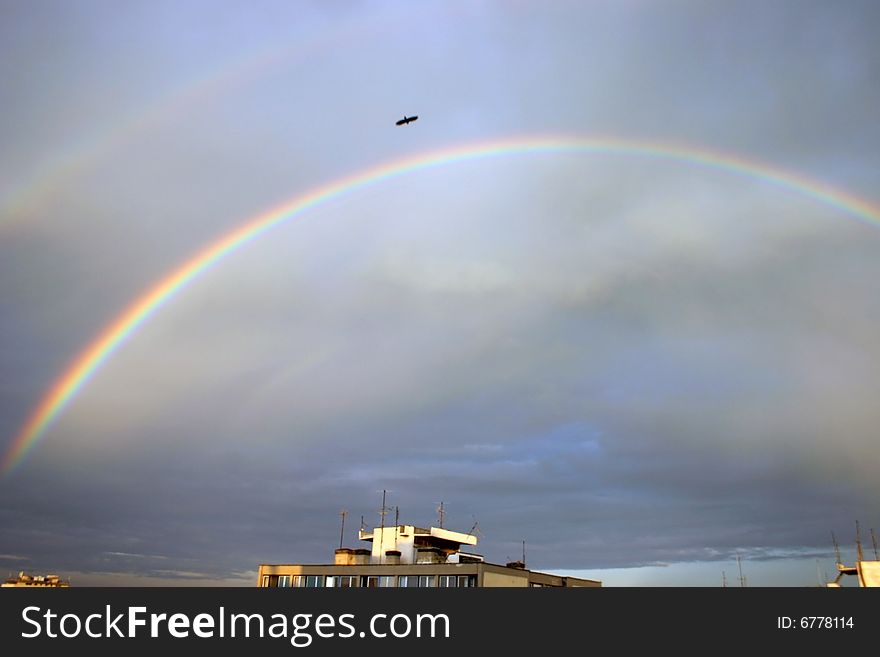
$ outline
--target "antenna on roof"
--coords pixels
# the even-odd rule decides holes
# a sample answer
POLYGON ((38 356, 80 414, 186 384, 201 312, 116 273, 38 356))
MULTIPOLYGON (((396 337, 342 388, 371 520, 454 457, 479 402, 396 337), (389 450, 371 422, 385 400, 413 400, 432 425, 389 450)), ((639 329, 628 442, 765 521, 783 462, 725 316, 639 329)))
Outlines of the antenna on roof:
POLYGON ((366 526, 365 525, 364 517, 365 516, 361 515, 361 519, 360 528, 361 531, 364 531, 366 526))
POLYGON ((836 563, 838 567, 842 566, 842 562, 839 545, 836 539, 834 532, 832 530, 831 535, 833 544, 835 551, 836 559, 836 563))
POLYGON ((722 587, 725 588, 728 586, 726 576, 726 574, 724 570, 722 570, 722 587))
POLYGON ((384 530, 385 522, 385 516, 387 512, 386 501, 386 490, 383 489, 382 504, 381 508, 379 512, 381 522, 380 526, 382 530, 384 530))
POLYGON ((345 519, 348 514, 347 510, 344 509, 340 512, 341 520, 340 542, 339 546, 341 550, 343 547, 344 535, 344 531, 345 519))
POLYGON ((438 510, 439 524, 439 528, 444 528, 445 511, 444 504, 441 500, 438 510))
POLYGON ((527 567, 526 566, 526 549, 525 547, 526 543, 524 539, 522 542, 522 560, 523 568, 527 567))
POLYGON ((476 530, 477 532, 478 523, 477 519, 473 516, 472 516, 474 519, 474 523, 470 530, 469 530, 467 534, 470 535, 475 535, 476 530))
POLYGON ((872 527, 870 531, 871 535, 875 560, 880 560, 880 557, 878 557, 878 545, 876 537, 872 527))
POLYGON ((861 542, 859 521, 857 520, 855 521, 856 529, 856 536, 857 554, 857 558, 859 562, 863 561, 863 555, 861 542))
POLYGON ((737 555, 737 563, 739 570, 739 574, 740 584, 743 589, 746 585, 746 581, 743 575, 741 563, 741 559, 740 555, 737 555))

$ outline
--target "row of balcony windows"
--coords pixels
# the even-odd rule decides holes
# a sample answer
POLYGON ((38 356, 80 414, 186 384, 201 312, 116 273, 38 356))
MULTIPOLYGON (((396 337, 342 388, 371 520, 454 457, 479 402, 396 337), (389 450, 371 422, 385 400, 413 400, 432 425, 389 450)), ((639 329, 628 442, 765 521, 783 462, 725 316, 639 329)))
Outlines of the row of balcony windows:
POLYGON ((476 575, 435 575, 381 576, 344 575, 338 576, 310 575, 263 575, 261 587, 298 588, 319 588, 323 587, 338 588, 356 588, 360 587, 373 588, 414 588, 427 588, 476 587, 476 575))

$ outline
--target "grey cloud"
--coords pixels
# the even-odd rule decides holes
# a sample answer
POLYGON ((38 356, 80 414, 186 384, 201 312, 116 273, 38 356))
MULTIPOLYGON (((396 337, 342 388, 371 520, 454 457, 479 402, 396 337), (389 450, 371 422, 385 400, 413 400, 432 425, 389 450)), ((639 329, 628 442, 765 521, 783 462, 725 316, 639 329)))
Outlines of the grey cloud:
MULTIPOLYGON (((234 253, 179 292, 126 341, 86 384, 19 470, 0 481, 1 552, 91 583, 253 583, 259 562, 325 560, 338 539, 339 509, 348 508, 351 527, 374 522, 383 488, 406 522, 431 523, 444 500, 449 525, 465 531, 477 523, 482 551, 494 562, 517 557, 525 539, 532 565, 549 568, 603 568, 701 562, 720 564, 741 554, 754 562, 823 558, 830 530, 847 531, 855 517, 876 528, 875 430, 878 233, 831 206, 751 177, 666 159, 613 155, 536 155, 490 158, 405 174, 321 204, 234 253)), ((360 9, 305 8, 295 34, 328 36, 223 90, 214 90, 92 153, 89 165, 50 181, 32 215, 0 218, 0 425, 7 444, 51 380, 125 305, 203 246, 255 214, 342 176, 400 156, 468 140, 541 132, 609 133, 698 144, 785 166, 869 196, 877 186, 875 107, 877 50, 869 29, 874 5, 633 3, 594 7, 482 5, 463 24, 454 10, 431 6, 433 31, 385 6, 368 29, 357 29, 360 9), (403 111, 423 116, 404 132, 392 124, 403 111), (334 46, 334 26, 351 37, 334 46)), ((243 8, 219 15, 190 49, 175 31, 162 37, 151 28, 170 7, 115 8, 113 20, 142 16, 141 31, 106 70, 94 63, 113 45, 101 40, 92 52, 81 35, 98 30, 99 12, 89 4, 65 42, 41 58, 21 40, 2 41, 6 61, 34 61, 47 72, 45 91, 18 80, 19 104, 9 113, 20 129, 0 161, 0 171, 20 171, 3 195, 64 150, 120 122, 134 106, 218 72, 212 55, 241 18, 273 51, 301 44, 243 8), (87 91, 124 75, 145 83, 118 87, 118 100, 79 97, 61 50, 74 51, 87 91), (161 41, 170 66, 145 63, 143 46, 161 41), (51 95, 73 101, 70 116, 44 105, 51 95)), ((48 40, 52 33, 38 7, 13 18, 48 40)))

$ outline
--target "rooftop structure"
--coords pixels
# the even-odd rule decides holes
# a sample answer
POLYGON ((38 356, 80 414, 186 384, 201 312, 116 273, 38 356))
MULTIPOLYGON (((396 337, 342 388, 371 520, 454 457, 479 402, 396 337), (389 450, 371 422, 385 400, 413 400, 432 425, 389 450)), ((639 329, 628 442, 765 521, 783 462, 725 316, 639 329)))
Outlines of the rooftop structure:
POLYGON ((69 581, 62 580, 60 576, 55 574, 43 575, 31 575, 21 570, 17 578, 8 578, 4 583, 0 584, 0 587, 37 587, 42 588, 51 587, 55 588, 64 587, 70 587, 69 581))
POLYGON ((435 527, 425 529, 410 525, 396 525, 392 527, 383 527, 375 528, 371 531, 359 530, 358 539, 372 543, 370 563, 389 563, 388 552, 392 553, 390 562, 400 564, 433 563, 444 562, 451 556, 473 561, 483 561, 481 556, 461 552, 461 545, 476 546, 477 536, 435 527))
POLYGON ((847 566, 841 563, 837 563, 838 576, 832 581, 825 585, 830 588, 836 588, 841 587, 840 581, 843 575, 857 575, 859 587, 880 587, 880 561, 876 560, 857 560, 855 566, 847 566))
POLYGON ((826 587, 833 588, 841 587, 840 581, 844 575, 853 575, 857 576, 859 587, 880 587, 880 560, 878 560, 878 552, 877 539, 872 528, 871 533, 875 560, 865 560, 863 553, 859 525, 856 521, 856 536, 857 556, 855 566, 847 566, 842 561, 838 544, 832 531, 832 540, 834 544, 836 555, 836 566, 838 573, 834 580, 826 583, 826 587))

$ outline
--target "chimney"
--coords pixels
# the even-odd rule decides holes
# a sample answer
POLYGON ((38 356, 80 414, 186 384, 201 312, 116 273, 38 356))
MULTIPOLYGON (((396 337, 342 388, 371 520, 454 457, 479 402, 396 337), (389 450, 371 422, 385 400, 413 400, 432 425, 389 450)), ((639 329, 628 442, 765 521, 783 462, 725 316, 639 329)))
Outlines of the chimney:
POLYGON ((354 561, 354 550, 350 548, 340 548, 335 550, 335 554, 334 565, 352 565, 354 561))
POLYGON ((369 564, 370 562, 371 551, 367 549, 354 549, 353 552, 353 556, 352 560, 351 565, 362 565, 369 564))
POLYGON ((417 551, 417 563, 443 563, 445 560, 445 556, 440 549, 431 547, 432 548, 419 548, 417 551))

